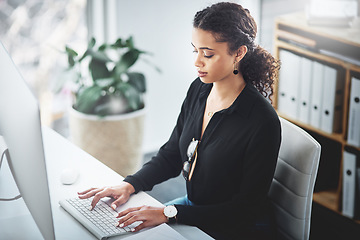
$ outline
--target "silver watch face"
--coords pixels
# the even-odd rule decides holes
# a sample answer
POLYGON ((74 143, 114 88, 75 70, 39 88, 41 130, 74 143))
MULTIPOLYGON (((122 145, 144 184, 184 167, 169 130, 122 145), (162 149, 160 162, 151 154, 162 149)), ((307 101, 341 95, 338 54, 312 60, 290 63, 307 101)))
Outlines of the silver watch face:
POLYGON ((164 215, 168 218, 172 218, 176 216, 177 214, 177 210, 175 206, 171 205, 170 206, 166 206, 164 209, 164 215))

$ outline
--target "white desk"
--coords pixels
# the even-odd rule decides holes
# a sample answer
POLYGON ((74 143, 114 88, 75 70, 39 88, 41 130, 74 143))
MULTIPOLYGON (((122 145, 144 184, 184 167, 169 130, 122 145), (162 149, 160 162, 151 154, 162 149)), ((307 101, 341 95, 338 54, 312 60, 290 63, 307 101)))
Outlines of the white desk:
MULTIPOLYGON (((121 182, 124 178, 53 131, 47 128, 43 128, 43 136, 47 168, 52 208, 56 239, 96 239, 93 235, 74 219, 64 210, 58 204, 59 200, 65 198, 76 197, 78 191, 84 190, 90 187, 99 187, 113 185, 121 182), (78 179, 74 185, 62 185, 60 181, 60 174, 64 168, 75 168, 79 170, 80 174, 78 179)), ((0 239, 42 239, 41 235, 34 222, 22 199, 10 202, 0 202, 0 239)), ((0 171, 0 193, 4 195, 3 190, 6 189, 6 197, 15 197, 17 189, 14 183, 8 168, 7 163, 3 164, 0 171)), ((213 239, 197 228, 183 225, 170 225, 187 239, 213 239)), ((161 206, 162 204, 144 192, 141 192, 134 196, 140 198, 143 205, 161 206)), ((124 239, 130 236, 128 235, 110 239, 124 239)))

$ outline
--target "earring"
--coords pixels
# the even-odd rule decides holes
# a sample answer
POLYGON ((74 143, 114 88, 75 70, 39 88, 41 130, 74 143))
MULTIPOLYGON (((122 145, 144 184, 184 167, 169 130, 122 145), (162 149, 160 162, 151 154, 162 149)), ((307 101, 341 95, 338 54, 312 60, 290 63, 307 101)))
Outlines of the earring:
POLYGON ((234 69, 233 74, 236 75, 240 72, 236 69, 236 62, 234 62, 234 69))

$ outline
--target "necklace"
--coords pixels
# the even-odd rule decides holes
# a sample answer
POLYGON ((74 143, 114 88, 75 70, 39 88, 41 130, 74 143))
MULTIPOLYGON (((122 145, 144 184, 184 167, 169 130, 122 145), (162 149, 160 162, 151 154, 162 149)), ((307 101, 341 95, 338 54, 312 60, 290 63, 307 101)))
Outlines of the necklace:
POLYGON ((212 117, 214 113, 210 111, 207 113, 208 117, 212 118, 210 117, 212 117))

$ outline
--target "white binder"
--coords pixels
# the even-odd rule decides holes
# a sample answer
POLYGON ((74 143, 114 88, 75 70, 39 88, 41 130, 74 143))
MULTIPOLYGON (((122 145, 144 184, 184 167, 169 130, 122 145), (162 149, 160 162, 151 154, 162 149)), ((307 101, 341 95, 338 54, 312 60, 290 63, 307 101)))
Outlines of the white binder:
POLYGON ((348 129, 348 144, 350 144, 357 147, 360 147, 360 79, 354 78, 356 77, 352 77, 351 81, 350 102, 349 110, 348 129))
POLYGON ((313 61, 307 58, 303 57, 301 58, 300 67, 300 92, 298 104, 299 111, 299 115, 298 120, 303 122, 304 123, 309 124, 310 122, 310 102, 311 96, 310 92, 312 80, 312 73, 313 61))
POLYGON ((278 111, 294 119, 298 119, 298 106, 297 108, 299 93, 299 86, 300 64, 300 57, 288 51, 280 50, 280 58, 282 65, 280 71, 279 80, 278 111))
POLYGON ((324 70, 322 102, 321 121, 320 129, 328 133, 339 132, 341 128, 341 119, 342 107, 341 109, 342 101, 342 92, 343 94, 341 82, 337 77, 337 69, 324 65, 324 70))
POLYGON ((344 150, 343 169, 343 184, 342 205, 342 213, 343 215, 348 217, 353 218, 355 213, 356 181, 356 155, 348 152, 344 150))
POLYGON ((320 128, 321 123, 322 101, 322 96, 323 90, 322 92, 323 84, 323 79, 324 65, 318 62, 314 61, 313 63, 312 82, 311 92, 310 117, 310 123, 313 127, 320 128))

